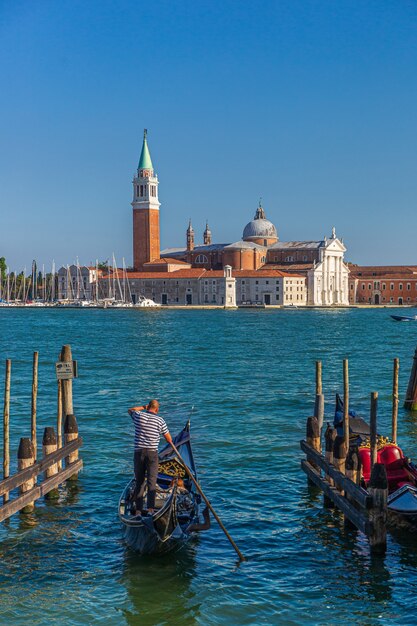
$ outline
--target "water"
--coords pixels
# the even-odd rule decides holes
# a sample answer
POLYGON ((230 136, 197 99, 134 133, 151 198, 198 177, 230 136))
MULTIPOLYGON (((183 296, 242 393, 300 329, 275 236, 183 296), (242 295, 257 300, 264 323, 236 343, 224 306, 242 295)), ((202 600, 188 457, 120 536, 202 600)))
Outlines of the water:
MULTIPOLYGON (((369 409, 369 393, 377 389, 380 394, 380 430, 389 431, 393 357, 401 358, 400 389, 404 395, 417 339, 417 325, 393 323, 386 310, 201 311, 0 309, 1 380, 6 356, 12 359, 11 458, 15 459, 19 438, 30 434, 31 357, 34 350, 40 351, 38 418, 38 440, 45 425, 54 425, 56 385, 53 366, 62 343, 70 343, 79 364, 80 378, 74 381, 74 404, 84 445, 81 452, 85 467, 77 486, 64 489, 57 504, 39 503, 33 516, 16 516, 0 526, 0 623, 30 624, 180 625, 289 624, 415 624, 417 577, 417 543, 414 537, 400 532, 390 534, 386 559, 370 557, 367 540, 359 533, 344 530, 339 516, 323 510, 321 497, 307 486, 300 465, 299 439, 304 436, 306 417, 312 413, 314 388, 314 361, 322 358, 327 417, 331 418, 333 394, 342 387, 342 358, 350 358, 351 400, 364 415, 369 409), (154 397, 161 399, 161 411, 173 433, 181 429, 193 404, 192 429, 195 455, 202 485, 248 561, 238 566, 234 551, 214 522, 211 530, 181 552, 160 558, 140 558, 125 546, 117 516, 117 499, 132 470, 132 428, 126 409, 154 397)), ((400 409, 399 440, 410 456, 417 454, 417 420, 400 409)))

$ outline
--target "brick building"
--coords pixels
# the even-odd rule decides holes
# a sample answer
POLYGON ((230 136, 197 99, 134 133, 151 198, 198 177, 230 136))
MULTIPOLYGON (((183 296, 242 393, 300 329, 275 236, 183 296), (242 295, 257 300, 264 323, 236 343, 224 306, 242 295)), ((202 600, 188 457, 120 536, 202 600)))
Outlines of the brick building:
POLYGON ((359 266, 350 264, 349 291, 349 300, 350 304, 373 304, 380 305, 389 304, 404 305, 417 303, 417 266, 359 266))

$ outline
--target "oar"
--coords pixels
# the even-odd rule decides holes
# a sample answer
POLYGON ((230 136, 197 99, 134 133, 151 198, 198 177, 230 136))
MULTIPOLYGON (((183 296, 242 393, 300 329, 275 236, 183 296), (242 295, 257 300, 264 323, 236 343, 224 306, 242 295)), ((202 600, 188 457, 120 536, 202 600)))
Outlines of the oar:
POLYGON ((246 559, 243 555, 234 541, 230 535, 219 517, 209 501, 205 495, 202 489, 185 462, 178 451, 175 445, 172 442, 171 446, 174 451, 183 465, 186 472, 196 487, 203 499, 215 518, 221 528, 237 553, 241 561, 245 561, 246 559))

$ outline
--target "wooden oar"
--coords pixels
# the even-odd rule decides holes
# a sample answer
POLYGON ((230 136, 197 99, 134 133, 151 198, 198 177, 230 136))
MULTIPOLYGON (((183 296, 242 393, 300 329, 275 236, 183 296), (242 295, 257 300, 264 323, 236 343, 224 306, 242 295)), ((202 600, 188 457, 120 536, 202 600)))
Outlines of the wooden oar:
POLYGON ((245 561, 246 559, 243 555, 234 541, 230 535, 219 517, 209 501, 205 495, 202 489, 189 468, 181 456, 174 444, 172 442, 171 446, 174 451, 183 465, 186 472, 196 487, 203 499, 215 518, 221 528, 237 553, 241 561, 245 561))

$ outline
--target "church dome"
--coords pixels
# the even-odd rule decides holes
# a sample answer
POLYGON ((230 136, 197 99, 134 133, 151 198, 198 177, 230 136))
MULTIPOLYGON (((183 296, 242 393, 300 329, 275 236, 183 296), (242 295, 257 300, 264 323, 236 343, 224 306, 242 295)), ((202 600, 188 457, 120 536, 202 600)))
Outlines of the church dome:
POLYGON ((253 241, 259 239, 269 239, 268 244, 273 242, 269 240, 278 240, 277 230, 274 225, 270 221, 266 219, 264 210, 260 205, 256 212, 254 219, 245 226, 242 237, 244 241, 253 241))

